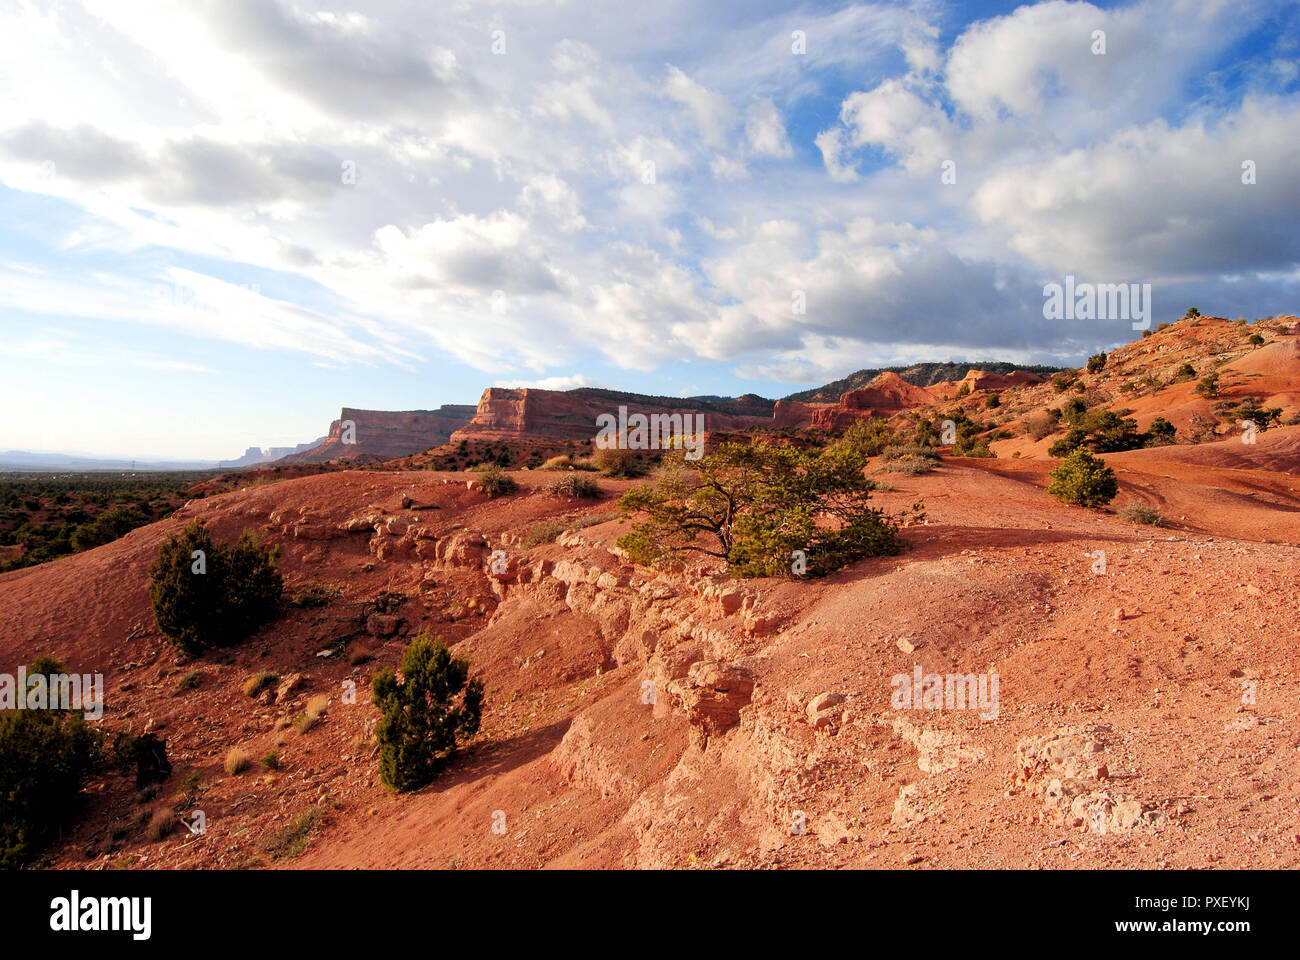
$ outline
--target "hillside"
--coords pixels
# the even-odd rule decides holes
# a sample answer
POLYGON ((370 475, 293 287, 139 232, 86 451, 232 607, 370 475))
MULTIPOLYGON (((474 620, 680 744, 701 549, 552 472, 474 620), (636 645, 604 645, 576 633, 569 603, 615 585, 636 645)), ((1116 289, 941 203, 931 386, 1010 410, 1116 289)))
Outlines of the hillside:
POLYGON ((1023 365, 1002 361, 983 361, 979 362, 929 362, 882 368, 865 368, 839 380, 833 381, 822 386, 791 394, 781 399, 786 401, 832 403, 838 400, 842 394, 865 387, 883 373, 891 373, 918 387, 929 387, 944 381, 960 380, 973 370, 1002 374, 1018 371, 1024 371, 1045 375, 1057 372, 1063 368, 1039 365, 1023 365))
POLYGON ((898 477, 879 501, 894 510, 922 498, 929 522, 906 531, 913 548, 898 557, 865 561, 820 582, 725 581, 711 567, 665 576, 625 563, 614 550, 613 497, 632 483, 602 480, 608 499, 589 505, 536 495, 544 475, 517 472, 521 494, 488 502, 454 474, 345 471, 254 487, 190 503, 175 516, 88 552, 0 577, 0 657, 9 671, 39 650, 107 677, 105 725, 164 735, 175 772, 154 800, 139 804, 133 784, 115 775, 92 783, 86 816, 50 853, 51 865, 144 868, 265 866, 354 867, 1073 867, 1300 866, 1291 813, 1300 760, 1284 743, 1300 714, 1295 638, 1300 428, 1285 427, 1247 451, 1231 441, 1116 455, 1121 497, 1153 498, 1182 512, 1166 530, 1135 526, 1108 514, 1065 507, 1045 495, 1047 462, 949 460, 930 476, 898 477), (326 586, 324 607, 285 605, 282 618, 236 649, 181 663, 154 629, 143 584, 162 538, 197 516, 224 538, 259 529, 281 546, 289 598, 326 586), (489 688, 483 729, 464 756, 431 788, 392 796, 377 781, 368 679, 426 625, 471 658, 489 688), (997 672, 1002 696, 996 719, 965 711, 891 709, 892 675, 927 672, 997 672), (209 832, 150 841, 130 825, 139 812, 166 804, 205 810, 209 832), (227 775, 222 758, 236 745, 256 758, 276 749, 280 768, 227 775), (306 733, 279 728, 319 692, 331 698, 324 720, 306 733), (282 689, 251 700, 240 688, 259 669, 277 673, 282 689), (300 828, 306 852, 277 859, 265 839, 300 828), (576 531, 525 550, 523 536, 553 518, 576 531), (711 687, 722 663, 755 685, 711 687), (506 574, 487 573, 489 550, 508 554, 506 574), (1104 811, 1104 834, 1071 810, 1104 811), (357 704, 340 703, 342 680, 357 681, 357 704), (1246 680, 1257 687, 1258 702, 1242 703, 1246 680), (498 810, 507 818, 504 835, 490 830, 498 810), (349 664, 362 646, 376 659, 349 664))

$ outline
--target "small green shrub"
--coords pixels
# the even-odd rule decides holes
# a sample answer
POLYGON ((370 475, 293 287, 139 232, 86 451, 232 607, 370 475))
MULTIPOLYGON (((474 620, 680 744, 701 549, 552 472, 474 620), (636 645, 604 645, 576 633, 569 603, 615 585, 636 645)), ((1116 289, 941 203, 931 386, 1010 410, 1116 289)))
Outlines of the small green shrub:
POLYGON ((1264 344, 1265 340, 1263 336, 1257 333, 1252 333, 1248 339, 1248 342, 1252 345, 1258 346, 1264 344))
POLYGON ((1218 374, 1210 373, 1201 378, 1195 390, 1197 394, 1208 399, 1218 397, 1218 386, 1219 378, 1218 374))
POLYGON ((373 701, 382 714, 375 734, 380 747, 380 778, 389 788, 399 791, 412 790, 431 782, 456 753, 459 740, 472 736, 479 729, 484 691, 482 680, 469 677, 470 661, 466 658, 452 656, 441 639, 431 639, 427 630, 421 633, 403 653, 400 684, 391 670, 380 670, 372 681, 373 701))
MULTIPOLYGON (((72 818, 80 805, 82 788, 102 756, 102 736, 85 721, 84 712, 55 709, 0 709, 0 869, 11 870, 22 866, 43 849, 72 818)), ((50 658, 38 658, 27 670, 29 676, 66 672, 63 666, 50 658)))
POLYGON ((1117 512, 1119 517, 1129 522, 1145 524, 1160 527, 1165 525, 1164 517, 1158 509, 1145 505, 1139 501, 1133 500, 1124 504, 1117 512))
POLYGON ((557 539, 567 528, 562 520, 547 520, 532 527, 524 536, 522 543, 523 549, 529 549, 544 543, 550 543, 557 539))
POLYGON ((894 472, 912 476, 926 474, 936 469, 936 461, 926 457, 909 454, 889 460, 880 469, 884 472, 894 472))
POLYGON ((1149 426, 1146 435, 1145 446, 1150 447, 1169 445, 1176 442, 1176 427, 1164 417, 1156 417, 1149 426))
POLYGON ((1087 369, 1089 373, 1097 373, 1105 368, 1107 360, 1107 355, 1104 351, 1090 357, 1087 363, 1087 369))
POLYGON ((284 585, 275 563, 279 549, 267 546, 246 531, 233 546, 214 540, 201 521, 194 521, 179 537, 173 536, 164 543, 157 560, 150 570, 149 590, 158 629, 185 654, 195 655, 210 647, 234 644, 252 634, 256 629, 274 617, 284 585))
POLYGON ((474 468, 478 474, 478 478, 474 483, 476 488, 490 499, 510 494, 517 490, 517 482, 503 471, 499 465, 494 463, 474 468))
POLYGON ((1047 489, 1049 494, 1065 502, 1090 507, 1100 507, 1110 502, 1118 492, 1118 483, 1114 473, 1105 462, 1082 449, 1076 449, 1059 465, 1051 471, 1052 483, 1047 489))

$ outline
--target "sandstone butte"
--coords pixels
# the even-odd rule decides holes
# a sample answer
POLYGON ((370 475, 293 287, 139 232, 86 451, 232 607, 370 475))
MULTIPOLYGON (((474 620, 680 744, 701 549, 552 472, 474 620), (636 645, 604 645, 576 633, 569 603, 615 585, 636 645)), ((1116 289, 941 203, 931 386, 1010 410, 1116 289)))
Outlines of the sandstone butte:
MULTIPOLYGON (((1103 456, 1119 478, 1115 508, 1136 500, 1165 514, 1160 528, 1128 522, 1115 511, 1067 507, 1047 495, 1050 437, 997 440, 997 459, 944 458, 932 474, 891 474, 875 500, 889 512, 923 501, 927 522, 903 529, 910 548, 896 556, 862 560, 822 580, 733 580, 711 562, 668 573, 632 564, 620 550, 616 497, 640 481, 600 479, 600 501, 568 501, 543 495, 546 471, 513 470, 519 492, 490 501, 456 472, 350 469, 246 486, 192 500, 173 516, 94 549, 0 576, 0 670, 45 653, 105 678, 105 725, 165 737, 173 776, 143 807, 132 779, 110 773, 90 784, 79 821, 46 851, 53 868, 692 868, 1298 868, 1300 677, 1300 424, 1300 342, 1294 317, 1241 329, 1219 321, 1176 325, 1113 351, 1100 373, 1072 372, 1098 402, 1134 410, 1140 421, 1213 411, 1174 376, 1184 361, 1220 373, 1220 403, 1255 396, 1284 409, 1283 422, 1247 444, 1235 433, 1103 456), (292 605, 250 640, 213 656, 181 663, 152 621, 146 576, 163 540, 200 517, 223 539, 258 530, 279 547, 287 599, 325 584, 337 590, 323 606, 292 605), (433 786, 394 796, 379 783, 369 680, 425 628, 444 638, 487 684, 482 730, 433 786), (968 709, 896 709, 891 699, 895 677, 997 673, 1001 699, 995 720, 968 709), (208 832, 149 840, 134 818, 180 802, 182 781, 193 774, 208 832), (222 759, 234 747, 258 759, 275 749, 279 767, 226 774, 222 759), (276 860, 263 838, 302 829, 303 852, 276 860), (313 696, 330 699, 322 721, 303 734, 291 726, 313 696), (280 684, 252 699, 242 691, 248 676, 273 671, 280 684), (551 523, 565 533, 524 547, 528 534, 551 523)), ((1065 398, 1044 383, 1003 388, 998 423, 1019 430, 1065 398)))
POLYGON ((384 460, 404 456, 446 443, 454 431, 469 421, 475 409, 470 405, 443 405, 436 410, 392 412, 366 410, 343 407, 339 418, 331 423, 328 435, 320 445, 306 451, 281 458, 277 463, 283 465, 294 465, 318 463, 341 458, 384 460), (355 427, 355 443, 344 443, 343 424, 349 420, 355 427))

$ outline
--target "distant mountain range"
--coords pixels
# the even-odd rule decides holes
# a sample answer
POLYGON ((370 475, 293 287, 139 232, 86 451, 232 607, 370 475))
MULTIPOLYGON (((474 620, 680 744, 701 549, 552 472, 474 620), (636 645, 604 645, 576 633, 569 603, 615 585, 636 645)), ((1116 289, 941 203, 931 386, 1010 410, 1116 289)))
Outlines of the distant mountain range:
POLYGON ((312 449, 325 441, 325 437, 292 447, 259 448, 250 446, 239 459, 219 461, 182 461, 117 458, 101 458, 88 455, 35 452, 14 450, 0 451, 0 471, 103 471, 116 472, 199 471, 243 468, 268 463, 286 456, 312 449))
MULTIPOLYGON (((586 437, 594 431, 594 414, 624 405, 635 409, 709 413, 717 429, 734 429, 772 419, 777 402, 750 393, 736 398, 716 396, 675 397, 655 396, 598 388, 579 388, 567 391, 488 388, 477 405, 445 405, 435 410, 392 412, 344 408, 326 436, 292 447, 248 448, 240 458, 220 461, 151 461, 9 450, 0 452, 0 471, 182 471, 240 469, 274 463, 289 465, 318 463, 339 458, 382 460, 419 453, 447 442, 451 438, 532 435, 555 437, 586 437)), ((962 380, 972 369, 1005 375, 1018 370, 1047 375, 1064 368, 997 361, 975 362, 919 363, 908 366, 862 369, 843 379, 784 397, 782 402, 836 403, 842 395, 863 388, 887 371, 916 387, 929 387, 941 382, 962 380)))

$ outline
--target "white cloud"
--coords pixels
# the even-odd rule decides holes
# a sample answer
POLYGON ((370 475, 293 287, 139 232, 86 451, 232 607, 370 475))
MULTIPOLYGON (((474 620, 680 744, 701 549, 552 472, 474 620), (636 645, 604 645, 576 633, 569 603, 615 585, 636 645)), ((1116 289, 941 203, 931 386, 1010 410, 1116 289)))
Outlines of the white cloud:
POLYGON ((779 111, 771 99, 764 99, 753 104, 747 112, 745 130, 751 150, 760 155, 779 157, 790 157, 794 153, 788 139, 784 122, 779 111))

